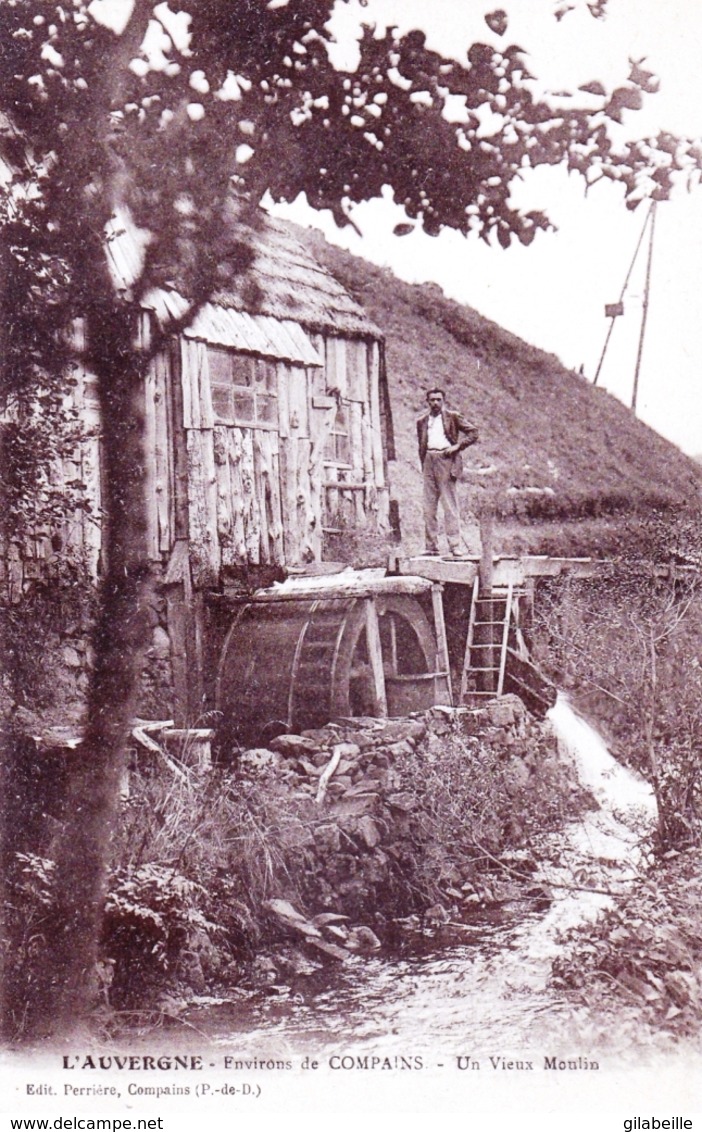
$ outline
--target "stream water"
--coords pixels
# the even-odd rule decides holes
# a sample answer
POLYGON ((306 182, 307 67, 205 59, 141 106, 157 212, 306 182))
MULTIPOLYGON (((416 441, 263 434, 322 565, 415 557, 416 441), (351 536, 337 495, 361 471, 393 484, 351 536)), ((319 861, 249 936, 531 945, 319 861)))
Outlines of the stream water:
POLYGON ((314 993, 306 983, 283 1000, 263 995, 258 1002, 244 1006, 202 1001, 192 1015, 192 1022, 218 1044, 235 1045, 241 1057, 254 1050, 257 1056, 281 1057, 313 1050, 329 1058, 341 1050, 358 1054, 381 1047, 393 1057, 408 1049, 478 1051, 485 1058, 537 1048, 577 1051, 620 1047, 623 1037, 598 1029, 584 1009, 578 1012, 550 986, 551 961, 559 952, 564 931, 595 917, 631 881, 640 863, 640 845, 655 818, 655 803, 649 786, 613 760, 599 735, 562 698, 549 713, 563 758, 571 761, 582 785, 593 794, 600 806, 557 833, 545 837, 536 854, 541 863, 535 880, 553 895, 546 911, 536 912, 531 904, 474 923, 463 931, 464 942, 408 959, 386 958, 352 960, 330 985, 314 993))

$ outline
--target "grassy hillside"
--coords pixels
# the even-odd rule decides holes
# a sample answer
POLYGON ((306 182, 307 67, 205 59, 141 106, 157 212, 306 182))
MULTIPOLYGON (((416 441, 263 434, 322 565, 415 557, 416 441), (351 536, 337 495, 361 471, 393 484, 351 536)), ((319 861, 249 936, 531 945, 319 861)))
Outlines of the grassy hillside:
POLYGON ((465 454, 466 471, 461 503, 466 517, 491 495, 502 518, 503 550, 508 529, 511 533, 510 548, 553 551, 567 524, 569 553, 610 552, 619 532, 655 509, 667 512, 699 504, 702 473, 700 466, 641 422, 616 399, 565 368, 556 357, 527 344, 469 308, 446 298, 436 285, 409 286, 384 270, 328 244, 320 233, 303 231, 300 238, 361 304, 386 335, 388 372, 398 458, 390 473, 395 496, 400 500, 404 539, 414 551, 421 543, 421 479, 417 460, 414 420, 424 407, 424 391, 433 384, 446 388, 449 403, 463 410, 480 427, 481 442, 465 454))

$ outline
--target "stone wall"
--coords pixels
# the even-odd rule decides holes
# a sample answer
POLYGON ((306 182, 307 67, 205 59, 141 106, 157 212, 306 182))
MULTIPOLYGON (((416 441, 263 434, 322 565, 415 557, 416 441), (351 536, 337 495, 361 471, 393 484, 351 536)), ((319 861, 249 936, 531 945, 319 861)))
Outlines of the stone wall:
POLYGON ((369 924, 373 919, 439 908, 446 918, 462 918, 469 909, 513 888, 507 872, 498 866, 503 851, 527 846, 535 829, 557 825, 569 807, 577 808, 583 793, 559 760, 555 736, 549 724, 533 720, 517 696, 506 696, 479 709, 437 707, 411 717, 396 720, 358 719, 341 721, 298 735, 280 735, 265 748, 241 752, 238 773, 242 778, 284 782, 314 830, 313 844, 307 847, 307 874, 300 890, 307 907, 319 913, 330 909, 369 924), (486 883, 485 867, 493 857, 494 873, 486 883))

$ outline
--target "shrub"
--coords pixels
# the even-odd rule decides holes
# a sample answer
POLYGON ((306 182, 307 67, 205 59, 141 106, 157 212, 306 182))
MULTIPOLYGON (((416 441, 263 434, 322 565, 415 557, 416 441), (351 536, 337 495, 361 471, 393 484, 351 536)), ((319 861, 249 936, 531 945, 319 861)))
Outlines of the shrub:
POLYGON ((558 960, 553 963, 553 982, 561 994, 565 991, 602 1015, 615 1011, 619 1028, 623 1009, 630 1011, 639 1043, 650 1039, 650 1031, 663 1030, 676 1035, 697 1036, 702 1018, 702 986, 699 975, 702 956, 699 909, 702 885, 700 878, 700 849, 692 849, 681 854, 673 853, 634 885, 629 894, 595 922, 566 934, 558 960))
POLYGON ((535 635, 553 679, 569 688, 579 706, 596 719, 619 754, 632 764, 653 784, 658 804, 660 847, 666 848, 699 842, 702 838, 702 769, 698 755, 702 744, 702 672, 699 659, 702 643, 702 616, 699 609, 698 579, 695 573, 658 575, 651 563, 622 562, 612 565, 608 576, 586 581, 553 581, 540 586, 536 612, 535 635))
POLYGON ((51 900, 53 862, 28 852, 17 852, 8 857, 4 882, 2 917, 2 929, 0 935, 0 957, 3 976, 3 1026, 6 1034, 12 1038, 20 1038, 24 1030, 24 1005, 37 992, 37 960, 44 950, 44 927, 51 900))
POLYGON ((208 920, 199 908, 204 904, 205 893, 202 887, 173 869, 152 862, 139 868, 121 871, 113 881, 106 903, 102 943, 106 953, 114 963, 111 996, 112 1004, 120 1008, 140 1004, 167 979, 178 975, 178 967, 195 931, 201 931, 208 937, 218 931, 217 926, 208 920))

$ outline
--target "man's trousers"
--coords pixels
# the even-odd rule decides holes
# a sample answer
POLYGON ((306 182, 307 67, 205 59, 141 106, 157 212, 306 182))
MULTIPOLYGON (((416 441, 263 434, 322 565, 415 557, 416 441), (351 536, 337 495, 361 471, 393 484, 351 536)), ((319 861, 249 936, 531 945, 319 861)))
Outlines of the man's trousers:
POLYGON ((438 503, 442 503, 446 533, 450 549, 454 553, 459 552, 461 536, 460 527, 460 516, 457 498, 456 481, 452 476, 453 459, 442 455, 440 451, 428 450, 423 464, 425 539, 426 552, 438 554, 438 503))

